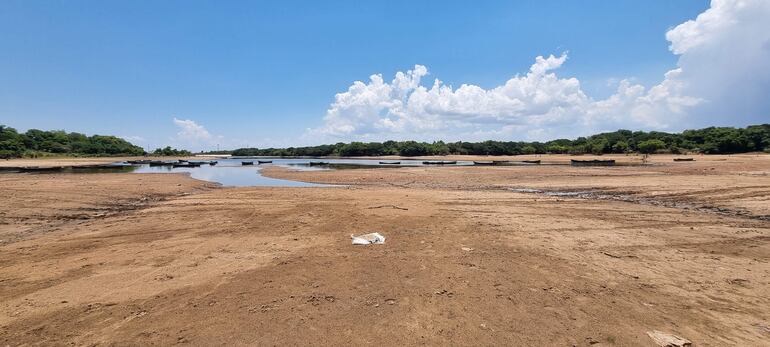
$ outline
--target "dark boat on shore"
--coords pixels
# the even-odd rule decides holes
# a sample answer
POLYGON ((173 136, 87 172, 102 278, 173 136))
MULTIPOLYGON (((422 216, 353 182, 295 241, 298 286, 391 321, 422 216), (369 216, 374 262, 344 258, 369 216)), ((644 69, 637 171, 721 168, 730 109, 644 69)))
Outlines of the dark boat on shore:
POLYGON ((678 162, 691 161, 695 161, 695 159, 693 158, 674 158, 673 161, 678 162))
POLYGON ((394 161, 390 162, 384 161, 380 161, 379 164, 384 165, 398 165, 402 163, 399 161, 394 161))
POLYGON ((457 161, 422 161, 423 165, 453 165, 457 163, 457 161))
POLYGON ((494 161, 473 161, 474 165, 481 166, 493 166, 498 165, 498 163, 494 161))
POLYGON ((81 165, 77 165, 69 167, 73 170, 84 170, 105 169, 111 169, 128 167, 133 166, 133 164, 127 163, 110 163, 108 164, 103 164, 81 165))
POLYGON ((615 160, 578 160, 572 159, 571 161, 571 165, 576 166, 614 166, 615 164, 615 160))
POLYGON ((258 160, 258 164, 269 164, 273 162, 272 160, 258 160))
POLYGON ((308 165, 311 166, 318 166, 329 165, 329 163, 327 162, 309 162, 308 165))
POLYGON ((43 167, 32 166, 28 167, 20 167, 19 170, 21 172, 58 172, 63 170, 64 168, 60 166, 47 167, 43 167))
POLYGON ((241 161, 242 165, 246 166, 247 165, 252 165, 255 163, 252 161, 242 161, 242 163, 241 161))

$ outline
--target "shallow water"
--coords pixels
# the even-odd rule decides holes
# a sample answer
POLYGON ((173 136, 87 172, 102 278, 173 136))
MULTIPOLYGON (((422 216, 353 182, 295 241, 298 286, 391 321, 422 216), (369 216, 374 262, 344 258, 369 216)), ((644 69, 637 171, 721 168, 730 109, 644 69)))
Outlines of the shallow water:
POLYGON ((282 166, 296 170, 326 170, 341 169, 418 167, 422 166, 437 167, 470 166, 475 164, 471 161, 458 161, 454 164, 438 165, 424 164, 425 160, 419 159, 412 160, 406 159, 394 160, 372 159, 313 159, 253 158, 221 159, 199 159, 190 161, 206 163, 210 161, 217 161, 216 165, 203 164, 199 167, 148 166, 148 164, 130 165, 121 162, 100 166, 76 167, 65 167, 50 171, 38 172, 43 173, 61 172, 66 173, 105 173, 109 172, 158 173, 187 173, 193 178, 218 183, 227 186, 261 186, 284 187, 329 187, 334 185, 327 185, 271 178, 260 175, 261 168, 270 165, 282 166), (258 164, 259 160, 271 160, 272 163, 258 164), (241 165, 245 161, 250 161, 255 165, 241 165), (383 164, 379 162, 399 162, 399 164, 383 164), (311 165, 311 163, 323 163, 323 165, 311 165))
MULTIPOLYGON (((262 186, 285 187, 326 187, 331 186, 304 182, 270 178, 260 175, 260 168, 270 165, 282 166, 296 170, 321 170, 367 168, 388 168, 422 166, 426 166, 422 160, 378 160, 356 159, 290 159, 241 158, 237 159, 212 159, 218 162, 215 166, 205 164, 195 168, 174 168, 170 166, 160 166, 138 165, 133 172, 138 173, 189 173, 192 178, 219 183, 225 186, 262 186), (387 162, 400 161, 399 165, 380 164, 380 161, 387 162), (272 160, 272 163, 264 164, 259 164, 257 160, 272 160), (252 161, 255 165, 241 165, 245 161, 252 161), (310 163, 320 163, 320 161, 329 165, 310 165, 310 163)), ((459 161, 454 165, 442 165, 445 166, 458 166, 473 165, 472 161, 459 161)), ((209 160, 191 160, 205 162, 209 160)))
POLYGON ((213 166, 205 164, 199 167, 193 168, 174 168, 170 166, 158 166, 140 165, 132 172, 137 173, 187 173, 193 178, 206 181, 219 183, 225 186, 234 186, 238 187, 249 186, 290 187, 325 187, 330 185, 324 185, 304 182, 270 178, 261 175, 259 166, 242 166, 239 160, 237 164, 220 161, 217 165, 213 166))

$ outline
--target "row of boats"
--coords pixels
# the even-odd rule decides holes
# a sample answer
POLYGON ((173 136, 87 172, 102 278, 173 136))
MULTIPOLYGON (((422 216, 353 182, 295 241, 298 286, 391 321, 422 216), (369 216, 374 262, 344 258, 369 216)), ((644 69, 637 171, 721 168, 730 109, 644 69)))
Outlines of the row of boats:
POLYGON ((167 161, 149 160, 145 160, 127 161, 128 164, 137 165, 146 164, 153 167, 164 166, 170 166, 176 168, 182 168, 199 167, 203 165, 208 165, 212 166, 216 165, 219 161, 191 161, 185 160, 179 159, 181 160, 167 161))
MULTIPOLYGON (((523 160, 521 161, 473 161, 473 165, 480 166, 503 166, 526 165, 537 165, 541 164, 541 160, 523 160)), ((575 160, 571 160, 571 164, 577 166, 611 166, 615 165, 615 160, 575 160)), ((458 161, 422 161, 422 165, 456 165, 458 161)), ((325 166, 331 164, 328 162, 319 161, 317 162, 311 161, 306 164, 310 166, 325 166)), ((402 161, 379 161, 379 165, 401 165, 402 161)), ((253 165, 253 162, 241 162, 245 165, 253 165)), ((260 164, 265 163, 272 163, 272 161, 259 161, 260 164)))
MULTIPOLYGON (((258 160, 257 163, 260 164, 268 164, 274 162, 271 160, 258 160)), ((241 162, 242 166, 254 165, 254 161, 243 161, 241 162)))
MULTIPOLYGON (((76 170, 112 169, 135 165, 164 166, 168 166, 176 168, 193 168, 208 165, 212 166, 216 165, 219 161, 190 161, 181 159, 172 161, 150 160, 131 160, 120 163, 101 164, 74 166, 30 167, 8 167, 0 169, 0 171, 31 172, 55 172, 67 169, 76 170)), ((523 160, 521 161, 473 161, 473 165, 480 166, 503 166, 526 165, 537 165, 541 164, 541 160, 523 160)), ((573 159, 569 162, 574 166, 615 166, 616 160, 579 160, 573 159)), ((422 165, 456 165, 458 161, 422 161, 422 165)), ((259 164, 269 164, 274 162, 271 160, 258 160, 254 161, 243 161, 240 163, 244 166, 259 164)), ((306 164, 310 166, 325 166, 330 165, 330 162, 318 161, 311 161, 306 164)), ((379 161, 379 165, 401 165, 403 161, 379 161)), ((689 162, 696 160, 693 158, 674 158, 673 161, 678 162, 689 162)))
MULTIPOLYGON (((523 160, 521 161, 473 161, 474 165, 480 166, 535 165, 541 164, 541 160, 523 160)), ((570 164, 574 166, 613 166, 617 163, 614 159, 607 160, 599 160, 595 159, 591 160, 581 160, 571 159, 570 164)), ((422 161, 422 165, 456 165, 458 161, 422 161)), ((402 161, 379 161, 379 165, 401 165, 402 161)), ((328 165, 331 163, 322 161, 316 162, 311 162, 307 162, 309 166, 323 166, 328 165)), ((673 161, 679 162, 688 161, 694 161, 694 158, 674 158, 673 161)), ((243 161, 242 165, 253 165, 253 161, 243 161)), ((261 160, 257 162, 260 164, 272 163, 272 161, 263 161, 261 160)))

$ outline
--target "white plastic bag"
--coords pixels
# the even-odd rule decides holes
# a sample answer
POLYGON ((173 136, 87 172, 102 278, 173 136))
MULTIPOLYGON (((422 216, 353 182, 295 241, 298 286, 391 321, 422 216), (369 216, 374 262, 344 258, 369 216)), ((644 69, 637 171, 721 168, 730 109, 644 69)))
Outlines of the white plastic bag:
POLYGON ((371 233, 369 234, 355 236, 351 234, 352 244, 355 245, 384 244, 385 240, 385 237, 378 233, 371 233))

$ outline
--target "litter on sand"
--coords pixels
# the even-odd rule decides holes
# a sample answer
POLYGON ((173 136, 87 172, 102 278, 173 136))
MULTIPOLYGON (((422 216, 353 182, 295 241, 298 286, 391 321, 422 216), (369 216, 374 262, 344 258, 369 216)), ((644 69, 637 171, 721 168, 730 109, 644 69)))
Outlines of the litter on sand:
POLYGON ((692 346, 692 342, 688 340, 678 336, 655 330, 647 332, 648 336, 658 345, 664 347, 688 347, 692 346))
POLYGON ((385 237, 378 233, 372 233, 368 234, 355 236, 351 234, 352 244, 355 245, 382 244, 384 244, 385 240, 385 237))

